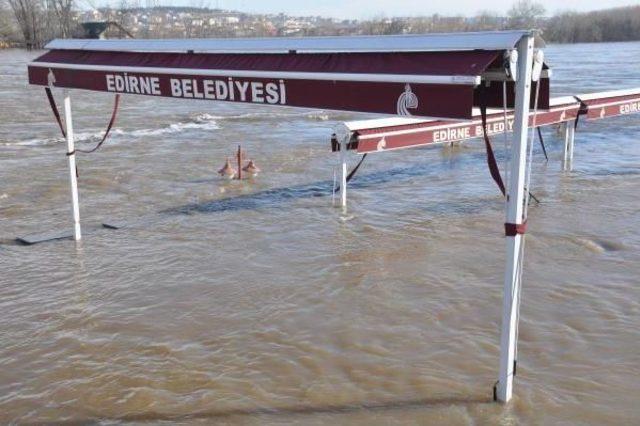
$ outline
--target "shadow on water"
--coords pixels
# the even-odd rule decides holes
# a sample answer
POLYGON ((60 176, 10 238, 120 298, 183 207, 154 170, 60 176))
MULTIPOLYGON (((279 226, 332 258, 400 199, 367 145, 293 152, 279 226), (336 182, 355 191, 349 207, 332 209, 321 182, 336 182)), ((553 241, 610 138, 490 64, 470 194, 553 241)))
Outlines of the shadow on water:
MULTIPOLYGON (((198 213, 209 214, 279 207, 286 202, 317 197, 331 197, 333 181, 325 180, 310 183, 264 190, 248 194, 172 207, 145 217, 139 217, 133 221, 103 223, 99 229, 117 229, 150 223, 158 220, 157 214, 174 215, 188 215, 198 213)), ((484 152, 467 153, 463 156, 459 155, 449 155, 436 162, 417 164, 355 175, 354 180, 348 184, 350 190, 365 189, 379 187, 384 191, 384 185, 406 182, 414 178, 433 177, 432 191, 449 191, 436 182, 449 171, 466 167, 478 167, 478 161, 486 159, 484 152)), ((419 207, 424 211, 437 215, 442 214, 473 214, 494 206, 499 194, 493 186, 488 171, 485 175, 487 192, 466 194, 466 197, 445 201, 448 197, 435 197, 437 202, 420 203, 419 207)), ((0 238, 0 246, 17 245, 15 239, 0 238)), ((199 184, 213 182, 208 179, 198 179, 189 182, 199 184)))
POLYGON ((268 416, 281 417, 301 415, 330 414, 346 414, 362 412, 376 412, 380 413, 398 410, 413 410, 454 406, 490 405, 495 403, 491 398, 467 397, 444 397, 440 398, 403 400, 372 403, 317 406, 296 406, 277 408, 256 408, 203 411, 179 415, 175 415, 152 412, 104 418, 91 418, 52 423, 51 424, 79 425, 100 424, 106 421, 127 422, 179 422, 193 420, 217 420, 237 416, 268 416))
MULTIPOLYGON (((275 207, 285 202, 316 197, 331 196, 333 181, 326 180, 306 184, 275 188, 244 195, 184 205, 161 211, 160 213, 173 214, 212 213, 275 207)), ((452 168, 451 160, 434 164, 422 164, 383 170, 365 174, 359 174, 355 176, 353 181, 348 184, 349 189, 364 189, 391 183, 403 182, 416 177, 441 177, 443 172, 452 168)), ((455 158, 455 168, 467 163, 472 164, 478 161, 475 157, 481 157, 485 154, 470 154, 465 159, 455 158)), ((487 185, 491 184, 487 178, 487 185)))
MULTIPOLYGON (((117 229, 145 224, 147 225, 158 220, 157 214, 180 215, 188 215, 198 213, 208 214, 279 207, 286 202, 317 197, 331 197, 333 181, 325 180, 298 185, 269 189, 248 194, 172 207, 132 221, 103 223, 98 229, 117 229)), ((445 172, 452 169, 469 166, 473 167, 478 158, 485 158, 483 153, 470 153, 463 157, 459 156, 450 157, 437 163, 426 163, 377 171, 365 174, 358 174, 348 186, 352 190, 380 187, 383 191, 385 184, 404 182, 419 177, 433 177, 434 181, 442 177, 445 172)), ((498 192, 489 192, 485 194, 477 194, 461 199, 441 201, 447 197, 437 197, 439 201, 420 205, 422 210, 435 214, 472 214, 486 209, 488 205, 493 205, 490 199, 497 199, 498 192)), ((14 238, 0 238, 0 246, 19 245, 14 238)), ((492 184, 487 172, 486 181, 487 188, 491 188, 492 184)), ((190 183, 205 183, 210 181, 199 179, 190 183)), ((90 232, 97 229, 84 227, 90 232)), ((434 185, 434 191, 439 190, 438 185, 434 185)), ((49 239, 45 241, 58 241, 55 239, 49 239)))

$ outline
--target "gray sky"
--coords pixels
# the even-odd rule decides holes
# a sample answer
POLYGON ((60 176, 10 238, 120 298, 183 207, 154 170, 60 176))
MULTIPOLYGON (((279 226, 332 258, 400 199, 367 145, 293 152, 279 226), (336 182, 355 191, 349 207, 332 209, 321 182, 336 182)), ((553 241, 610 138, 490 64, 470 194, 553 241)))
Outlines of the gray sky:
MULTIPOLYGON (((272 13, 284 12, 291 15, 320 15, 340 18, 359 19, 381 16, 393 17, 400 16, 429 15, 435 13, 446 15, 460 15, 471 16, 482 10, 490 10, 504 13, 511 5, 513 1, 487 0, 483 1, 473 0, 450 0, 438 2, 431 2, 422 0, 276 0, 158 0, 161 5, 200 5, 251 12, 272 13)), ((585 11, 638 4, 633 0, 537 0, 546 7, 548 14, 566 10, 585 11)), ((142 5, 146 0, 141 0, 142 5)))

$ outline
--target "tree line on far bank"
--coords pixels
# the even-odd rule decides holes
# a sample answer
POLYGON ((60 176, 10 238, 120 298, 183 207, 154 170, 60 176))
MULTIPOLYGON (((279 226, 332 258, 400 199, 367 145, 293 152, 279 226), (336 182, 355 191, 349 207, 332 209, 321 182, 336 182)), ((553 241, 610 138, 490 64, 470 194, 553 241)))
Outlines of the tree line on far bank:
MULTIPOLYGON (((547 18, 544 6, 532 0, 516 0, 505 17, 490 11, 483 11, 472 17, 447 17, 438 15, 404 18, 387 18, 383 17, 362 21, 350 21, 349 25, 324 20, 322 26, 306 28, 301 35, 345 35, 366 34, 379 35, 413 33, 474 31, 540 28, 548 42, 568 43, 585 42, 606 42, 640 40, 640 5, 608 9, 584 13, 562 12, 547 18)), ((0 47, 5 44, 21 45, 28 48, 40 48, 53 38, 67 38, 79 34, 79 17, 78 0, 0 0, 0 47)), ((264 33, 252 33, 252 24, 248 23, 240 30, 241 34, 235 34, 232 28, 211 27, 201 29, 197 37, 262 36, 264 33)), ((126 16, 141 11, 129 7, 126 0, 121 0, 120 8, 100 9, 104 16, 117 19, 124 24, 126 16)), ((189 8, 190 12, 196 10, 200 18, 217 12, 206 8, 189 8)), ((144 9, 144 13, 152 14, 155 9, 144 9)), ((154 37, 163 37, 163 33, 155 31, 154 37)), ((165 34, 164 37, 173 36, 176 34, 165 34)), ((148 30, 140 34, 150 34, 148 30)))
POLYGON ((552 17, 546 22, 544 36, 545 40, 561 43, 592 42, 640 41, 640 5, 585 13, 565 12, 552 17))

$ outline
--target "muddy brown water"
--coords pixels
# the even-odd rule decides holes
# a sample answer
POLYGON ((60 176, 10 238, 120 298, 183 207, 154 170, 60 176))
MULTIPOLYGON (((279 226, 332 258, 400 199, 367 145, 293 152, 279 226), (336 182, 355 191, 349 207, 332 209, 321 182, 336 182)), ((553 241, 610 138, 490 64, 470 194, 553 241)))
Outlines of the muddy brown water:
MULTIPOLYGON (((640 413, 640 115, 580 124, 573 172, 560 170, 561 142, 551 129, 545 131, 551 161, 546 163, 537 144, 534 151, 533 190, 543 203, 531 207, 522 303, 518 365, 514 401, 506 406, 491 403, 491 390, 497 375, 504 256, 503 205, 486 169, 482 143, 475 141, 452 148, 419 149, 370 156, 351 185, 347 215, 331 206, 331 184, 337 158, 329 152, 328 137, 335 122, 364 115, 125 96, 115 133, 98 154, 78 157, 83 242, 61 241, 26 247, 10 243, 15 236, 69 228, 70 207, 64 142, 59 137, 42 90, 26 86, 25 66, 34 54, 12 50, 0 54, 0 422, 40 422, 283 424, 638 424, 640 413), (264 172, 245 182, 219 180, 215 174, 239 143, 264 172), (103 221, 125 224, 122 230, 100 229, 103 221)), ((550 46, 545 53, 554 69, 553 95, 640 86, 640 43, 550 46)), ((102 94, 80 93, 73 98, 78 146, 91 147, 108 119, 112 98, 102 94)))

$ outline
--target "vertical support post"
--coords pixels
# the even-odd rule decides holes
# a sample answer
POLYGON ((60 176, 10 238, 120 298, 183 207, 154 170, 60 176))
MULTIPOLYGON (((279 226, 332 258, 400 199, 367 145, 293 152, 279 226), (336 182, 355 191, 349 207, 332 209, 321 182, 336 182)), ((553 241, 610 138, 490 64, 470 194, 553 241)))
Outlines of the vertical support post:
POLYGON ((575 135, 575 127, 572 125, 567 125, 568 129, 568 171, 572 170, 573 166, 574 149, 575 135))
POLYGON ((349 132, 345 132, 345 135, 340 136, 340 153, 341 171, 340 192, 341 206, 346 209, 347 203, 347 164, 346 160, 347 156, 347 145, 349 138, 349 132))
POLYGON ((64 114, 66 130, 67 152, 69 171, 70 186, 72 202, 72 210, 74 229, 73 235, 75 240, 77 241, 81 239, 81 232, 79 206, 79 199, 77 182, 76 165, 73 124, 72 120, 71 99, 69 91, 65 89, 64 92, 64 114))
MULTIPOLYGON (((515 114, 513 129, 513 141, 511 153, 511 167, 506 206, 506 222, 512 224, 523 224, 524 210, 527 155, 528 129, 534 41, 533 36, 526 36, 521 39, 518 45, 518 79, 516 83, 515 114)), ((517 301, 519 297, 520 285, 520 270, 523 252, 522 247, 524 236, 516 232, 516 236, 506 236, 506 265, 504 283, 502 324, 500 347, 499 378, 496 388, 496 399, 502 402, 507 402, 512 398, 513 379, 516 355, 518 310, 517 301)))
POLYGON ((242 180, 242 154, 241 145, 238 145, 237 154, 237 178, 238 180, 242 180))
POLYGON ((562 164, 563 170, 568 170, 569 160, 569 149, 570 131, 571 127, 570 123, 566 122, 565 122, 563 126, 565 127, 563 128, 564 140, 563 161, 562 164))

